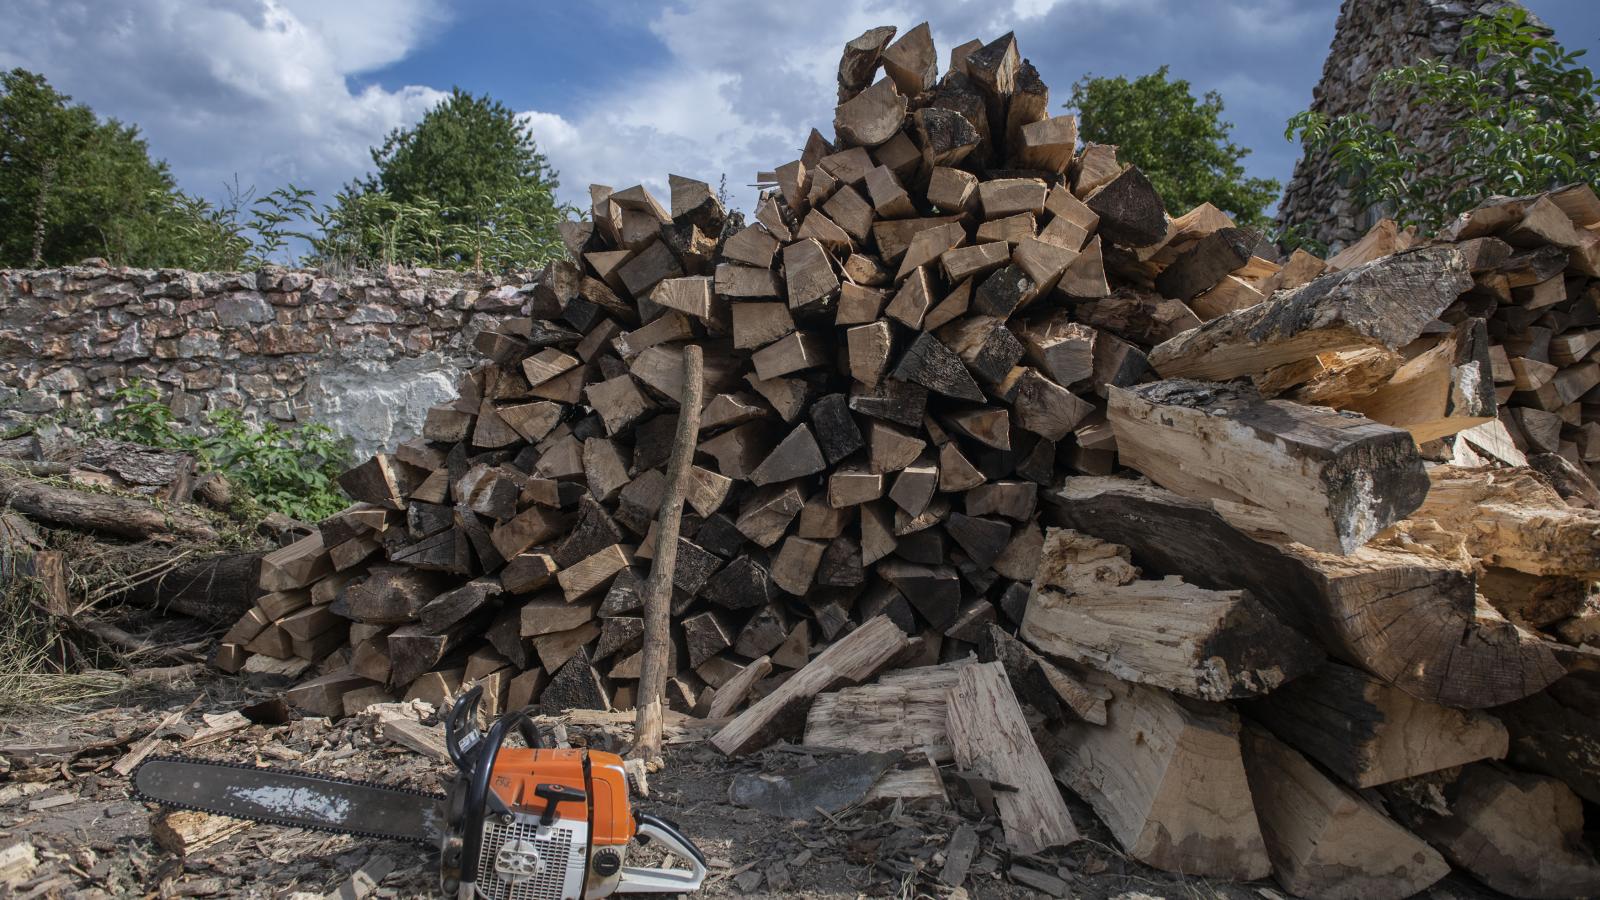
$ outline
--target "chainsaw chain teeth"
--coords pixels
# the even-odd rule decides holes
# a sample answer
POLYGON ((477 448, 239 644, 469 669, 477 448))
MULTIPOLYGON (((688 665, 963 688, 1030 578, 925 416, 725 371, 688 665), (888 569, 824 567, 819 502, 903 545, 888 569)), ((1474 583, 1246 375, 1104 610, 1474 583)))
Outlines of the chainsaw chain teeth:
MULTIPOLYGON (((175 756, 151 756, 139 764, 130 775, 130 784, 136 785, 138 773, 143 766, 158 761, 205 764, 209 766, 237 769, 252 772, 264 772, 308 778, 326 783, 375 788, 416 796, 421 800, 442 803, 447 799, 445 795, 409 788, 399 787, 372 781, 331 776, 273 767, 256 766, 242 763, 175 756)), ((284 827, 338 834, 345 834, 381 840, 392 840, 434 846, 436 842, 428 838, 354 829, 341 829, 270 816, 248 816, 247 820, 284 827)), ((234 818, 238 817, 200 805, 149 797, 134 787, 132 794, 134 799, 168 808, 181 809, 234 818)))

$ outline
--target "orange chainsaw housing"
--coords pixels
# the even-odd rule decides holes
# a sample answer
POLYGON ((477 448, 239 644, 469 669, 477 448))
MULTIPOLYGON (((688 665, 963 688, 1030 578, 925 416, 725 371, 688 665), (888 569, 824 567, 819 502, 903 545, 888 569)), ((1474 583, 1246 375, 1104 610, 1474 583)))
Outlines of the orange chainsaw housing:
POLYGON ((556 811, 558 818, 587 821, 590 803, 593 811, 592 840, 594 847, 625 845, 635 836, 635 822, 629 806, 627 778, 622 759, 615 754, 589 750, 590 784, 585 784, 583 758, 585 751, 576 749, 533 749, 508 747, 499 751, 491 775, 490 787, 507 806, 518 812, 536 815, 543 812, 546 801, 534 794, 540 784, 558 784, 587 793, 588 802, 560 802, 556 811))

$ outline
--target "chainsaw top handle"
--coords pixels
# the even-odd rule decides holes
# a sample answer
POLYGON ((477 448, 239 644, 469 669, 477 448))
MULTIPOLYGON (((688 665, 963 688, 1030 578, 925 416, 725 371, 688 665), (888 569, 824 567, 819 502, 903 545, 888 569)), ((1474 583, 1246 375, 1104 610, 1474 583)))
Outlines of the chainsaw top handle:
MULTIPOLYGON (((463 819, 459 832, 462 838, 461 880, 469 883, 477 881, 477 868, 485 818, 491 814, 491 782, 496 759, 508 732, 516 726, 528 747, 539 749, 542 743, 537 728, 524 710, 509 711, 502 716, 485 732, 478 732, 475 723, 476 712, 482 696, 482 688, 479 684, 457 700, 445 722, 447 752, 466 780, 466 792, 461 811, 463 819)), ((493 813, 507 812, 496 796, 493 813)), ((586 799, 586 794, 580 794, 578 799, 586 799)))
MULTIPOLYGON (((456 700, 445 721, 445 743, 450 759, 463 773, 472 774, 475 762, 480 754, 486 734, 475 727, 476 715, 483 691, 482 685, 476 685, 456 700)), ((543 746, 537 728, 525 713, 519 711, 506 713, 496 724, 513 718, 527 747, 538 748, 543 746)), ((492 768, 494 758, 491 754, 488 768, 492 768)))

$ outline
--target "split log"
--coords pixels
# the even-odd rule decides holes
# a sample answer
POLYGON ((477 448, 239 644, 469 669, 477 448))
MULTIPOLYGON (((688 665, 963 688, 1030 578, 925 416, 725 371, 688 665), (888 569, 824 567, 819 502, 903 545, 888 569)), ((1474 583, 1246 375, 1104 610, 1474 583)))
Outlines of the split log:
POLYGON ((1496 399, 1490 369, 1488 336, 1482 319, 1474 319, 1464 322, 1432 348, 1420 353, 1399 367, 1391 379, 1371 393, 1341 407, 1362 414, 1372 420, 1408 430, 1418 445, 1494 420, 1496 413, 1496 399))
POLYGON ((860 683, 874 675, 907 646, 908 638, 887 617, 879 616, 836 641, 781 685, 724 726, 712 739, 712 745, 729 756, 745 755, 800 727, 814 695, 844 685, 860 683))
POLYGON ((1258 728, 1248 725, 1242 733, 1243 757, 1251 794, 1276 879, 1291 895, 1336 900, 1402 900, 1427 888, 1449 873, 1449 865, 1430 847, 1349 788, 1333 782, 1301 755, 1258 728))
POLYGON ((1442 852, 1447 859, 1496 891, 1518 898, 1558 898, 1591 896, 1600 891, 1600 864, 1585 840, 1583 806, 1569 788, 1552 778, 1481 763, 1389 788, 1385 792, 1397 817, 1442 852))
MULTIPOLYGON (((1088 683, 1077 669, 1066 663, 1060 664, 1047 660, 997 625, 989 624, 981 632, 976 642, 980 659, 986 662, 999 662, 1004 665, 1011 683, 1019 698, 1054 721, 1077 719, 1097 725, 1105 725, 1107 713, 1106 701, 1110 698, 1110 692, 1102 687, 1088 683)), ((1022 585, 1012 585, 1026 597, 1027 589, 1022 585)))
POLYGON ((1248 710, 1280 738, 1315 759, 1353 787, 1366 788, 1483 759, 1502 759, 1509 748, 1506 728, 1486 713, 1448 708, 1421 701, 1353 667, 1331 663, 1319 671, 1249 703, 1248 710))
POLYGON ((1166 297, 1188 301, 1209 290, 1228 275, 1248 262, 1259 239, 1258 235, 1250 231, 1236 228, 1224 228, 1205 236, 1185 250, 1155 279, 1155 287, 1166 297))
POLYGON ((1591 673, 1575 673, 1552 685, 1544 691, 1509 705, 1496 708, 1493 713, 1506 725, 1510 735, 1509 761, 1518 768, 1559 778, 1590 803, 1600 803, 1600 678, 1591 673))
POLYGON ((838 106, 835 113, 834 127, 841 140, 850 146, 875 147, 887 141, 899 131, 906 115, 907 99, 896 88, 893 80, 885 77, 838 106))
POLYGON ((1228 707, 1173 697, 1157 689, 1099 676, 1092 682, 1111 691, 1105 726, 1069 722, 1062 730, 1064 750, 1053 760, 1055 776, 1092 806, 1128 855, 1148 865, 1168 871, 1234 880, 1251 880, 1267 876, 1271 866, 1251 798, 1239 744, 1240 720, 1228 707))
POLYGON ((1100 217, 1097 233, 1106 240, 1125 247, 1144 247, 1158 242, 1167 234, 1166 217, 1161 198, 1145 175, 1135 166, 1129 166, 1108 183, 1083 199, 1089 209, 1100 217))
POLYGON ((1151 351, 1151 364, 1164 376, 1221 380, 1256 374, 1324 352, 1384 346, 1394 350, 1416 339, 1423 328, 1472 285, 1464 258, 1451 246, 1438 246, 1395 254, 1340 272, 1324 275, 1293 291, 1279 293, 1266 302, 1221 316, 1172 338, 1151 351))
POLYGON ((1437 466, 1427 472, 1431 486, 1424 503, 1410 515, 1413 520, 1431 519, 1464 538, 1467 551, 1487 565, 1513 569, 1535 575, 1553 575, 1600 579, 1600 510, 1572 508, 1529 469, 1463 469, 1452 466, 1437 466))
POLYGON ((1212 384, 1178 379, 1127 390, 1112 388, 1108 416, 1115 432, 1121 460, 1166 487, 1189 496, 1256 505, 1273 514, 1280 531, 1310 547, 1331 553, 1351 553, 1388 525, 1404 518, 1421 504, 1428 491, 1427 476, 1410 434, 1356 416, 1280 400, 1264 400, 1249 386, 1212 384))

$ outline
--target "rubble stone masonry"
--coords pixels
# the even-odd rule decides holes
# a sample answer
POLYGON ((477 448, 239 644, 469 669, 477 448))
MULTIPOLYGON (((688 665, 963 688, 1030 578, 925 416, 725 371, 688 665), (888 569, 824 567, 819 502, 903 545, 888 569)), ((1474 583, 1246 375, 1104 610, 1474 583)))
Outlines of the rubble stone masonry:
MULTIPOLYGON (((1368 114, 1377 126, 1390 128, 1424 148, 1442 148, 1450 135, 1439 110, 1425 105, 1409 103, 1385 91, 1374 97, 1371 90, 1381 72, 1416 62, 1420 58, 1454 58, 1461 64, 1471 63, 1460 47, 1466 21, 1516 4, 1502 0, 1344 0, 1321 80, 1313 92, 1312 109, 1333 117, 1359 112, 1368 114)), ((1360 238, 1385 212, 1356 203, 1351 186, 1325 153, 1307 153, 1299 160, 1279 206, 1279 225, 1298 226, 1306 236, 1318 239, 1336 251, 1360 238)))
POLYGON ((85 266, 43 270, 0 270, 0 412, 49 413, 75 406, 107 411, 117 391, 137 379, 158 388, 183 420, 199 423, 210 409, 237 408, 256 421, 323 422, 354 438, 358 452, 385 448, 418 432, 427 406, 454 398, 458 374, 481 359, 472 342, 481 330, 525 313, 524 280, 425 270, 343 277, 271 267, 252 272, 216 273, 85 266))

